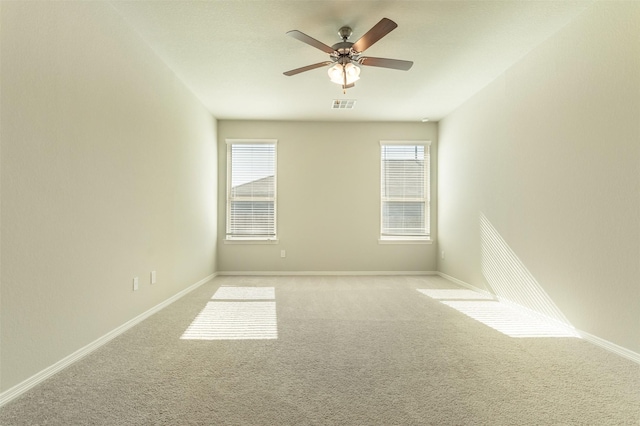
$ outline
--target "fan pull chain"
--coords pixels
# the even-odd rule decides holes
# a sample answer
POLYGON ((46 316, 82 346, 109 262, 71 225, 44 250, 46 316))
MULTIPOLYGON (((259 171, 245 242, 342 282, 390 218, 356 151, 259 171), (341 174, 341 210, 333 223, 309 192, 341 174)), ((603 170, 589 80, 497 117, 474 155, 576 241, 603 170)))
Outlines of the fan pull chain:
POLYGON ((346 64, 343 64, 342 73, 343 71, 343 94, 346 94, 347 79, 346 72, 346 64))

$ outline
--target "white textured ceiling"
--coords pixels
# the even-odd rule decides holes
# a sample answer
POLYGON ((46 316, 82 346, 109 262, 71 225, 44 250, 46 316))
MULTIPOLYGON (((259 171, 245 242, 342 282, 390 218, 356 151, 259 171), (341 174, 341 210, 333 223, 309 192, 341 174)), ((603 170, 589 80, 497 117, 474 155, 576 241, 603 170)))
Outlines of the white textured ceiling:
POLYGON ((497 77, 513 64, 572 20, 590 5, 593 1, 297 1, 111 1, 112 5, 218 119, 418 121, 425 117, 438 121, 497 77), (383 17, 394 20, 398 27, 366 51, 365 55, 414 61, 414 66, 409 72, 362 66, 361 79, 345 95, 339 86, 329 82, 325 68, 320 68, 290 77, 282 75, 284 71, 327 60, 328 54, 285 35, 286 31, 297 29, 329 45, 340 41, 336 31, 344 24, 354 29, 350 41, 354 42, 383 17), (354 110, 331 110, 332 99, 357 99, 354 110))

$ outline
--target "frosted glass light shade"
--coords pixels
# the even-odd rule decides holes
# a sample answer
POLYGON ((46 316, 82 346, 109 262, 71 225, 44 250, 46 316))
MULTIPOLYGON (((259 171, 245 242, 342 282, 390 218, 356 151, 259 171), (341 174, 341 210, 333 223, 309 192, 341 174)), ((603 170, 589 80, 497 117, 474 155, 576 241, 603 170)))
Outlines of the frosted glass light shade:
POLYGON ((333 66, 327 71, 331 81, 337 84, 343 85, 345 82, 345 73, 346 75, 346 85, 352 84, 359 79, 360 68, 355 65, 351 63, 344 65, 338 63, 333 66))

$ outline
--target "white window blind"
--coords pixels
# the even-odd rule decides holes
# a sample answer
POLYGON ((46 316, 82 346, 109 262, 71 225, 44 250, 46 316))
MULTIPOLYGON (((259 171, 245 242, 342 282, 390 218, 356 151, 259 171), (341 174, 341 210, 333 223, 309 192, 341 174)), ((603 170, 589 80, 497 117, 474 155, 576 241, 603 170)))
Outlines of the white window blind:
POLYGON ((381 239, 403 238, 410 239, 415 238, 428 239, 430 235, 429 180, 429 142, 381 142, 381 239))
POLYGON ((251 140, 245 141, 227 140, 227 228, 226 233, 227 239, 276 239, 276 141, 251 140))

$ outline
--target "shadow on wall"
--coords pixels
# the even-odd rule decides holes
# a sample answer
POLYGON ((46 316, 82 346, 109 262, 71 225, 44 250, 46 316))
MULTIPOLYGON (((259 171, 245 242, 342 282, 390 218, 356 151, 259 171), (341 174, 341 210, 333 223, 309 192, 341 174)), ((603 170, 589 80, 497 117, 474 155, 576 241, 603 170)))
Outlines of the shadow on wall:
POLYGON ((501 236, 485 215, 481 211, 480 216, 481 246, 481 266, 483 274, 488 283, 491 290, 501 302, 511 303, 520 308, 524 308, 542 316, 549 321, 572 330, 576 330, 552 300, 501 236))

